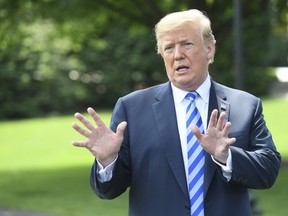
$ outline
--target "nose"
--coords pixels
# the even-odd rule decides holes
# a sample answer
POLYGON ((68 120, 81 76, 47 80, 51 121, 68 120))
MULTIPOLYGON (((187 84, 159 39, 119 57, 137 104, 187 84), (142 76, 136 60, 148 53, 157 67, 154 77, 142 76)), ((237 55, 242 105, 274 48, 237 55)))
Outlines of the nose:
POLYGON ((175 60, 179 60, 183 59, 184 56, 183 55, 182 47, 178 45, 176 47, 175 45, 174 54, 174 58, 175 60))

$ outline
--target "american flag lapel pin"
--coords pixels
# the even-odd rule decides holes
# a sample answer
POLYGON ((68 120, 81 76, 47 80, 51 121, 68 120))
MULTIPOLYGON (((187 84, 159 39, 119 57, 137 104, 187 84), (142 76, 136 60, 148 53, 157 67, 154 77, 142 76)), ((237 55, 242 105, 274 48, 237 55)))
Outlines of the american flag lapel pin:
POLYGON ((227 109, 227 108, 226 104, 221 103, 220 107, 221 111, 226 111, 227 109))

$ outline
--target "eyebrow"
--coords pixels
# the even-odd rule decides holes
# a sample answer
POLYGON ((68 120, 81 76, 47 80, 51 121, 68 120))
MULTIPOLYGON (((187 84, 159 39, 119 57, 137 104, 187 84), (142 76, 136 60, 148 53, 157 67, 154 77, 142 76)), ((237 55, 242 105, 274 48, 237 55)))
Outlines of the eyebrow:
MULTIPOLYGON (((184 38, 186 39, 181 39, 177 41, 176 44, 179 43, 181 44, 184 43, 188 42, 195 43, 192 39, 184 38)), ((167 41, 162 41, 162 43, 164 46, 168 46, 174 44, 176 43, 174 41, 175 40, 165 40, 167 41)))

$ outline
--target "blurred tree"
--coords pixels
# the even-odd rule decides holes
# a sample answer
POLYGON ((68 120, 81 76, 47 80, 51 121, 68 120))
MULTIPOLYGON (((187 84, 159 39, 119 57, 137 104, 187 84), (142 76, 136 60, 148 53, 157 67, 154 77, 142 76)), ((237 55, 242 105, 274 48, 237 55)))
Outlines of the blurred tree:
POLYGON ((271 66, 277 67, 281 66, 283 67, 287 67, 288 65, 288 1, 282 0, 271 0, 271 9, 272 7, 271 16, 271 21, 274 28, 272 29, 273 33, 269 41, 271 43, 269 44, 271 52, 269 52, 269 61, 271 66))
MULTIPOLYGON (((166 77, 162 61, 155 51, 155 41, 152 29, 159 19, 169 12, 190 8, 195 8, 206 11, 212 21, 212 26, 217 42, 217 51, 215 61, 211 68, 212 76, 219 81, 232 86, 234 82, 233 77, 233 44, 232 29, 233 7, 231 2, 222 0, 197 0, 193 1, 183 0, 172 1, 168 0, 153 1, 149 0, 121 0, 117 1, 109 0, 25 0, 0 0, 0 105, 0 118, 11 118, 28 117, 52 113, 68 113, 88 106, 107 107, 115 103, 116 98, 128 92, 164 81, 166 77)), ((256 0, 252 2, 247 0, 242 0, 243 16, 243 45, 245 64, 245 85, 248 91, 258 95, 265 94, 271 80, 269 73, 266 68, 269 64, 269 41, 271 37, 271 24, 270 17, 272 5, 280 14, 284 15, 281 0, 256 0)))

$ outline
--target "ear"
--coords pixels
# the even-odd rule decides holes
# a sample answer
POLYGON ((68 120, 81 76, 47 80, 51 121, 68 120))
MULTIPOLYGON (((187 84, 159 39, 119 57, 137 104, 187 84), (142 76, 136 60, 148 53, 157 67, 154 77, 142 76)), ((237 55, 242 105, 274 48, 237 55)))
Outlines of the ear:
POLYGON ((213 59, 214 58, 215 50, 216 48, 214 43, 211 42, 207 44, 206 47, 206 56, 207 60, 213 59))

